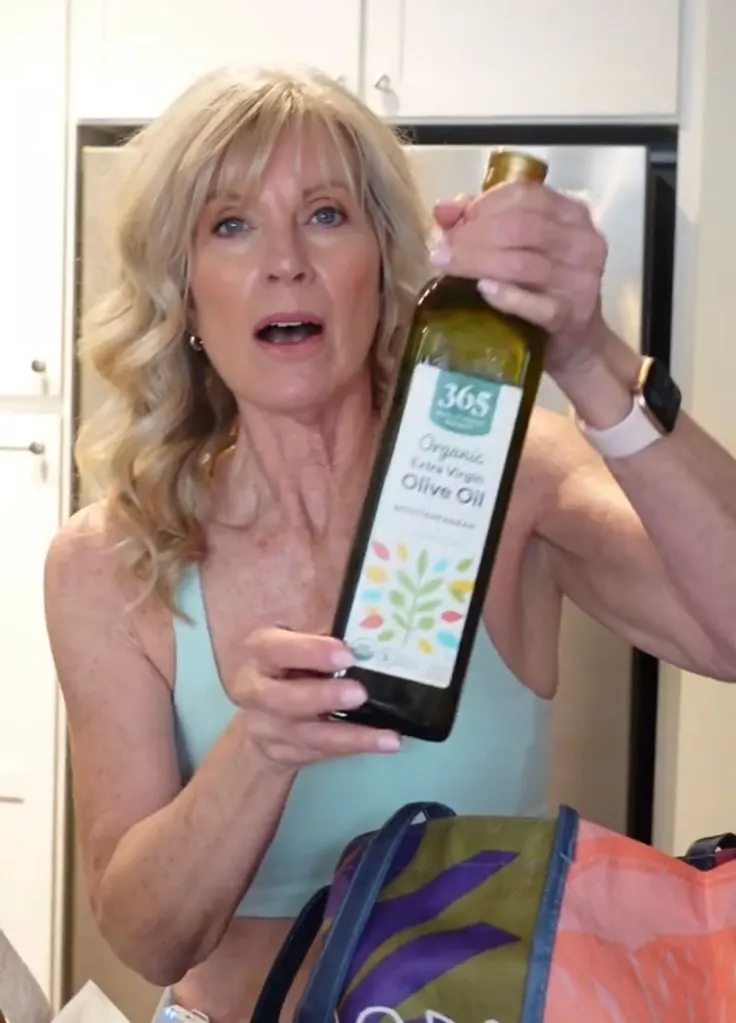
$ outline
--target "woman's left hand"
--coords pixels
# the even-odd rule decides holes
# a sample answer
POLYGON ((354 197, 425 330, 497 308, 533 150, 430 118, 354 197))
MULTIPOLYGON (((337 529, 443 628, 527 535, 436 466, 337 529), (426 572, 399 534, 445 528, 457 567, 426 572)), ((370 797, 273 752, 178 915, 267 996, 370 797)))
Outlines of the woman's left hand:
POLYGON ((600 296, 601 281, 607 255, 606 241, 595 227, 586 204, 535 183, 510 183, 493 189, 473 199, 462 198, 437 204, 433 214, 444 235, 432 255, 435 265, 447 273, 479 280, 478 289, 492 307, 517 315, 545 329, 551 335, 546 367, 551 376, 563 376, 599 353, 604 333, 600 296))

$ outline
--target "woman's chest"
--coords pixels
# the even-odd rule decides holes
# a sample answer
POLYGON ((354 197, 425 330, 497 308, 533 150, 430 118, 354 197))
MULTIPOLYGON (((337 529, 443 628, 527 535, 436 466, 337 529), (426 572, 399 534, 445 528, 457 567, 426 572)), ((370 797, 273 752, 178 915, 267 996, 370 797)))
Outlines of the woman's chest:
MULTIPOLYGON (((255 629, 274 626, 311 634, 330 633, 354 535, 354 528, 333 526, 328 539, 317 540, 287 531, 214 530, 208 539, 208 553, 204 562, 189 569, 181 592, 187 594, 187 613, 194 619, 188 627, 196 629, 200 643, 209 643, 223 683, 229 689, 242 662, 244 643, 255 629)), ((531 538, 529 510, 523 487, 515 492, 496 557, 485 605, 485 620, 503 653, 520 642, 522 606, 531 602, 540 582, 535 560, 528 557, 531 538)), ((176 658, 176 639, 179 629, 163 628, 161 618, 156 615, 140 626, 149 656, 173 687, 176 658)))
POLYGON ((244 643, 255 629, 267 627, 279 627, 311 634, 328 633, 331 629, 349 550, 349 539, 337 537, 324 544, 305 543, 286 536, 255 536, 237 538, 219 537, 211 544, 208 556, 189 583, 199 592, 195 604, 207 633, 222 681, 229 691, 242 662, 244 643))

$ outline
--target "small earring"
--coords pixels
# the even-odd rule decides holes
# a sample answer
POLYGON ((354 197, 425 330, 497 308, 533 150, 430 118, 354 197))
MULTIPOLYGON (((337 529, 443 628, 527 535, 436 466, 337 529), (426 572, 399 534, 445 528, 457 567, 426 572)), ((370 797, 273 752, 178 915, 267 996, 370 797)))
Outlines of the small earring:
POLYGON ((199 352, 203 351, 204 345, 201 338, 194 333, 190 332, 187 337, 188 342, 190 346, 194 351, 199 352))

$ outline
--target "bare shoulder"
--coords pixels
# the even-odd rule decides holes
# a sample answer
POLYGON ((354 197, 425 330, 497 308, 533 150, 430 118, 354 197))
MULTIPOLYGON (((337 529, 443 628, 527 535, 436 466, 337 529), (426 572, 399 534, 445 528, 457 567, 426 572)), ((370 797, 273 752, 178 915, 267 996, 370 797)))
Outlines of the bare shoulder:
POLYGON ((146 660, 153 651, 153 662, 161 667, 158 649, 167 627, 167 617, 162 607, 138 611, 132 608, 140 591, 137 582, 124 571, 121 548, 125 535, 111 522, 104 502, 99 502, 80 510, 64 523, 50 544, 45 560, 44 593, 47 630, 62 685, 66 691, 74 678, 79 676, 76 665, 100 652, 125 649, 138 652, 146 660), (150 632, 160 637, 152 652, 148 640, 150 632), (154 620, 153 629, 148 624, 152 616, 154 620))
POLYGON ((104 502, 100 501, 82 508, 63 524, 52 540, 46 557, 46 580, 53 585, 63 585, 70 575, 78 577, 80 573, 85 576, 106 572, 111 569, 116 558, 116 549, 123 539, 122 533, 112 525, 104 502))

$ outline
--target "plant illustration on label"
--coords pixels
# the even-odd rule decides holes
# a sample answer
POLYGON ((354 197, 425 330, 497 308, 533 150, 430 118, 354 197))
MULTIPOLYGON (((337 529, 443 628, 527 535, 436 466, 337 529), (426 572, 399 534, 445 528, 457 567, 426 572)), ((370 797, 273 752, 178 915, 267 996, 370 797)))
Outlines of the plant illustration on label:
POLYGON ((438 647, 453 651, 458 648, 460 628, 465 616, 465 608, 473 588, 473 561, 469 557, 453 563, 445 557, 430 565, 428 552, 423 548, 416 558, 412 558, 409 545, 399 541, 392 552, 386 544, 374 540, 370 548, 380 564, 370 561, 364 572, 364 581, 368 585, 361 593, 363 615, 349 643, 358 661, 380 660, 380 645, 399 642, 404 649, 414 640, 417 652, 424 656, 435 654, 438 647))

